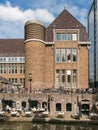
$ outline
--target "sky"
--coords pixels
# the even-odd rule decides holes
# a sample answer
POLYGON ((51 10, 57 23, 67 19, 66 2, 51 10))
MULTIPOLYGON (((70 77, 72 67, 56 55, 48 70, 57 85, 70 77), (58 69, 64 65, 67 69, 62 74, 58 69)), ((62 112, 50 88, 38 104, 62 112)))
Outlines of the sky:
POLYGON ((65 8, 76 18, 87 28, 87 15, 88 13, 93 0, 7 0, 9 1, 4 0, 0 0, 0 39, 9 38, 24 38, 24 27, 25 23, 29 20, 36 20, 40 21, 47 27, 64 9, 65 8))

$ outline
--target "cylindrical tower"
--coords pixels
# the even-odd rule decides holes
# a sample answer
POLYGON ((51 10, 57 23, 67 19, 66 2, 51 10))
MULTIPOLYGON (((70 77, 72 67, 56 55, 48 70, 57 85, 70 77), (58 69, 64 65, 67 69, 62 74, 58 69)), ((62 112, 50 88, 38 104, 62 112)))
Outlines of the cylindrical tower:
POLYGON ((45 49, 45 28, 43 24, 39 22, 32 21, 28 21, 27 23, 26 21, 25 28, 25 59, 26 57, 25 62, 25 86, 29 88, 30 89, 32 88, 37 89, 43 86, 44 84, 44 75, 45 61, 44 56, 45 58, 44 54, 45 55, 44 53, 45 49), (31 77, 32 74, 32 80, 31 78, 30 76, 29 78, 29 74, 31 77), (32 81, 32 84, 31 82, 32 81))

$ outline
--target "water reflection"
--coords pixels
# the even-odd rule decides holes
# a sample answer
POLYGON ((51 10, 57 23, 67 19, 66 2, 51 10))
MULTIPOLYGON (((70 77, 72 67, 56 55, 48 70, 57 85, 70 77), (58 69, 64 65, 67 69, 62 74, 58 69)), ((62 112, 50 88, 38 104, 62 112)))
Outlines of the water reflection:
POLYGON ((16 122, 18 123, 14 122, 9 122, 11 123, 0 123, 0 130, 96 130, 97 129, 97 125, 70 125, 58 124, 60 125, 56 124, 55 125, 53 124, 35 124, 28 122, 16 122))

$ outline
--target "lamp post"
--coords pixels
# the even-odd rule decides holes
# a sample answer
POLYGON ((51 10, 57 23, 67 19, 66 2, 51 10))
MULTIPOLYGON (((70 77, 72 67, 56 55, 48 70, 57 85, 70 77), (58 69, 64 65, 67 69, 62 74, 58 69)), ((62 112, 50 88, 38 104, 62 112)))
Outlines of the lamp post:
POLYGON ((32 91, 32 87, 31 89, 32 85, 31 82, 32 84, 32 74, 30 72, 29 76, 30 86, 30 94, 32 91))

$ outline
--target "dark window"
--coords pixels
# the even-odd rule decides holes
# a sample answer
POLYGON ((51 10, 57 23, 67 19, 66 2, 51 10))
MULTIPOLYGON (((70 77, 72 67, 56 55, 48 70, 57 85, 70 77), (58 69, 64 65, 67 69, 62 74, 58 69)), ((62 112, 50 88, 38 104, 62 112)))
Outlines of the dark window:
POLYGON ((67 103, 66 106, 66 111, 72 111, 72 104, 71 103, 67 103))
POLYGON ((24 100, 22 103, 22 107, 25 108, 26 108, 26 102, 24 100))
POLYGON ((61 103, 57 103, 56 106, 56 111, 61 111, 61 103))

